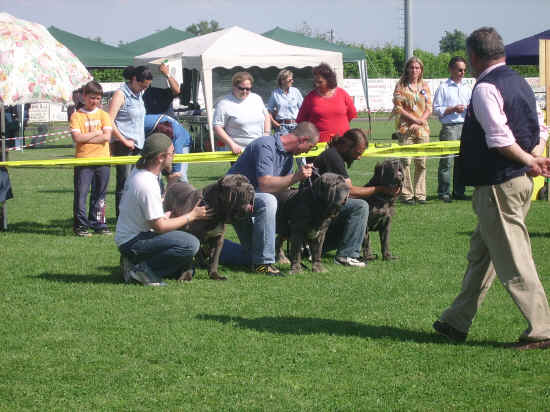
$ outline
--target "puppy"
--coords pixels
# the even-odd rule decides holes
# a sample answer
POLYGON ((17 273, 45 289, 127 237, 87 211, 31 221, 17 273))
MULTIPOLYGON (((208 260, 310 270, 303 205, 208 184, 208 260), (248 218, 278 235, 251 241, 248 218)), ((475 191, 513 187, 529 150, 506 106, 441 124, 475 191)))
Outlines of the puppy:
POLYGON ((398 159, 388 159, 376 164, 374 175, 365 186, 385 186, 399 189, 394 196, 383 193, 377 193, 367 198, 366 199, 369 205, 369 213, 367 229, 363 244, 363 255, 365 260, 373 260, 377 258, 377 254, 372 254, 370 244, 370 238, 369 233, 374 230, 379 232, 383 260, 399 259, 392 255, 389 249, 389 243, 392 217, 394 214, 394 204, 397 197, 401 191, 403 184, 403 171, 401 163, 398 159))
MULTIPOLYGON (((227 278, 218 274, 219 259, 224 240, 225 224, 249 218, 253 211, 253 207, 255 191, 253 187, 245 176, 236 174, 222 177, 217 182, 197 191, 189 183, 179 182, 169 186, 164 199, 164 209, 171 212, 171 216, 180 216, 191 211, 199 201, 214 211, 214 219, 194 221, 185 225, 182 229, 196 236, 206 248, 208 271, 210 278, 214 280, 226 280, 227 278)), ((191 273, 182 274, 182 280, 191 280, 191 273)))
POLYGON ((277 254, 279 263, 289 262, 282 250, 282 243, 287 238, 290 243, 290 262, 291 266, 290 273, 297 273, 302 270, 301 261, 301 250, 305 240, 310 244, 312 259, 312 271, 317 272, 323 272, 324 268, 321 264, 321 256, 326 232, 332 219, 337 216, 349 195, 350 189, 342 176, 331 173, 326 173, 318 177, 311 185, 304 185, 298 190, 292 190, 278 195, 276 254, 277 254))

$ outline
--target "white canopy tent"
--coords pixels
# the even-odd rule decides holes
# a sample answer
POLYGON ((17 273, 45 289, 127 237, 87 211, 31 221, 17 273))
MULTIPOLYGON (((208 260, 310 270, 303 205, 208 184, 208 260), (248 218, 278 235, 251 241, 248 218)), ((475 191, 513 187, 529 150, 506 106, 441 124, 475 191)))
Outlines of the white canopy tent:
POLYGON ((336 72, 338 84, 343 84, 343 60, 342 53, 288 45, 268 38, 235 26, 223 30, 192 38, 178 42, 136 57, 136 63, 158 63, 168 58, 168 64, 181 60, 182 67, 186 69, 195 69, 199 71, 203 87, 211 145, 214 149, 214 137, 212 124, 213 114, 213 94, 212 69, 219 67, 229 69, 236 67, 256 67, 263 68, 274 67, 278 68, 291 67, 300 68, 316 66, 322 62, 326 63, 336 72))

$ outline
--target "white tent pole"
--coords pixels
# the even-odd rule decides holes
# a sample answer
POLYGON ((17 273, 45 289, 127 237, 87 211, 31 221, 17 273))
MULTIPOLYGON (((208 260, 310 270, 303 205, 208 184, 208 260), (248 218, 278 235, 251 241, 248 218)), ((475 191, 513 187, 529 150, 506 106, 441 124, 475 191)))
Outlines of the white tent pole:
POLYGON ((205 103, 207 115, 208 130, 211 146, 211 151, 215 153, 215 147, 213 125, 213 101, 212 78, 212 69, 204 69, 204 61, 201 65, 200 71, 201 79, 203 87, 203 92, 205 103))
POLYGON ((369 129, 371 133, 373 132, 371 115, 370 110, 370 106, 368 90, 368 71, 367 67, 366 58, 361 60, 357 61, 359 69, 361 79, 364 93, 367 107, 367 111, 369 124, 369 129))

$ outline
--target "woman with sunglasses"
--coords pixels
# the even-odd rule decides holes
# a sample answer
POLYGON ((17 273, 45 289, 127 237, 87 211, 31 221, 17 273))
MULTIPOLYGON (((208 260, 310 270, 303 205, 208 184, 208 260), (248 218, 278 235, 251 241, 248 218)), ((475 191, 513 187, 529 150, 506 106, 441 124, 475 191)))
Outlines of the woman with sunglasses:
POLYGON ((297 127, 296 119, 303 100, 302 94, 298 89, 292 86, 294 80, 292 71, 284 69, 279 72, 277 78, 277 82, 279 87, 274 90, 269 98, 267 107, 271 117, 271 121, 279 133, 283 134, 287 134, 293 131, 297 127))
POLYGON ((254 80, 252 76, 247 72, 236 72, 232 78, 232 93, 225 96, 216 104, 213 120, 214 132, 223 143, 235 154, 241 153, 247 145, 255 139, 263 136, 271 134, 271 124, 269 115, 261 97, 251 91, 254 80))
POLYGON ((314 89, 305 97, 296 120, 299 123, 303 121, 308 121, 313 123, 318 129, 320 133, 320 142, 328 142, 335 136, 342 136, 346 131, 350 129, 350 121, 358 115, 352 99, 344 89, 337 87, 337 81, 335 73, 327 63, 322 63, 312 69, 314 80, 314 89))

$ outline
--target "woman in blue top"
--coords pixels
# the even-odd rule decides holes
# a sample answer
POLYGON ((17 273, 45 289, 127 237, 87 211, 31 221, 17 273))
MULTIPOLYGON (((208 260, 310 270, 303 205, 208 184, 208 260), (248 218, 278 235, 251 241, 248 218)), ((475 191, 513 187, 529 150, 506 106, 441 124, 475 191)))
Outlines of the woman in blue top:
POLYGON ((296 127, 296 119, 303 100, 301 92, 297 88, 290 86, 294 83, 293 74, 289 69, 284 69, 278 73, 277 79, 278 88, 273 91, 268 102, 267 107, 271 117, 272 123, 278 131, 283 134, 287 134, 293 131, 296 127))
MULTIPOLYGON (((153 76, 150 70, 145 66, 128 66, 123 72, 123 76, 126 81, 113 95, 110 105, 109 114, 113 123, 111 150, 111 156, 124 156, 137 155, 141 150, 145 141, 144 122, 146 112, 144 103, 142 97, 145 90, 150 86, 153 76)), ((132 165, 116 165, 116 216, 119 217, 119 205, 126 179, 131 171, 132 165)))

